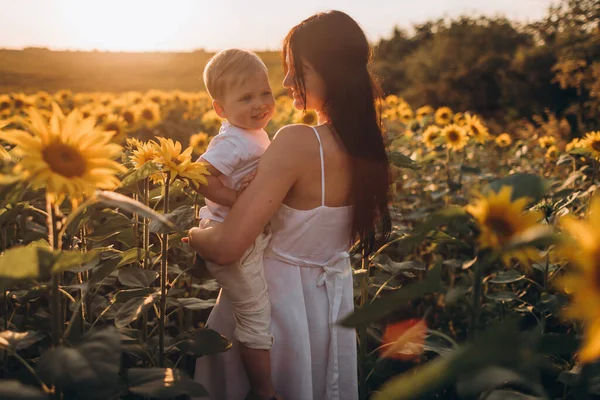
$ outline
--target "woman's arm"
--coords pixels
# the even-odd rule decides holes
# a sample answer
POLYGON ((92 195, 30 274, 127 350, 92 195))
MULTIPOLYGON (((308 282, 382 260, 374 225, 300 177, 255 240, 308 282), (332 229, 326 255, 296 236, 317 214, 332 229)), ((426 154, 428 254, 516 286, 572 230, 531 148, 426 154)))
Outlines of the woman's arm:
POLYGON ((289 126, 281 129, 261 159, 254 179, 239 197, 222 224, 210 229, 204 229, 192 228, 189 233, 190 244, 195 251, 205 258, 218 264, 224 265, 238 260, 261 232, 282 203, 289 191, 298 179, 311 146, 314 147, 314 138, 306 134, 305 130, 310 128, 299 126, 289 126))
POLYGON ((204 160, 200 159, 206 166, 210 174, 207 178, 208 184, 206 185, 199 185, 196 191, 208 199, 223 206, 230 207, 235 203, 239 194, 235 189, 228 188, 222 185, 218 179, 223 174, 211 164, 204 160))

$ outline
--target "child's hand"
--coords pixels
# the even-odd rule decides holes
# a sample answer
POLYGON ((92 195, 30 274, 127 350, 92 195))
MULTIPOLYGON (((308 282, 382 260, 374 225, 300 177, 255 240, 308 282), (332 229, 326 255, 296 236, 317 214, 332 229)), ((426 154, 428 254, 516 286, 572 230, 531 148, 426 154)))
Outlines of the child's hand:
POLYGON ((256 175, 256 170, 244 176, 241 181, 239 191, 241 192, 245 190, 246 188, 255 177, 256 175))
POLYGON ((187 243, 191 246, 194 251, 196 251, 195 246, 195 239, 198 239, 193 235, 202 229, 200 228, 194 227, 196 228, 191 228, 188 232, 188 236, 181 239, 182 243, 187 243))

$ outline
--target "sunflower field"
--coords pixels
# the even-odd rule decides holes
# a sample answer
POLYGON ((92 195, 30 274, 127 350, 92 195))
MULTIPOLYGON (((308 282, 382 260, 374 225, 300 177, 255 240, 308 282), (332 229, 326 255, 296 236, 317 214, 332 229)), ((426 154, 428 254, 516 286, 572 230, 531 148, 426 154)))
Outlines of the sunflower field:
MULTIPOLYGON (((358 329, 360 398, 389 399, 585 399, 600 394, 600 245, 600 197, 595 196, 600 166, 600 132, 585 132, 576 140, 568 122, 549 112, 515 124, 509 132, 467 110, 421 105, 413 107, 400 97, 391 94, 379 103, 389 149, 393 232, 388 242, 368 258, 353 254, 356 311, 338 323, 358 329)), ((0 94, 0 288, 1 399, 115 399, 204 397, 207 391, 192 379, 196 358, 230 349, 231 340, 203 326, 220 289, 181 239, 198 222, 197 211, 204 201, 194 188, 206 183, 206 168, 196 161, 221 124, 206 93, 167 92, 77 93, 63 90, 56 93, 0 94)), ((276 113, 266 130, 271 134, 288 123, 316 124, 316 114, 296 111, 288 97, 277 98, 276 113)))

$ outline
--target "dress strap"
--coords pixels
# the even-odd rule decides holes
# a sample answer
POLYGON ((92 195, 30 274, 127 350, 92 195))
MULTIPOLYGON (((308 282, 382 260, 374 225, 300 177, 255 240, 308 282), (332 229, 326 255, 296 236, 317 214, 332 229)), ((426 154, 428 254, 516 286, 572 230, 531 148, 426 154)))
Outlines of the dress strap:
POLYGON ((322 199, 321 206, 325 206, 325 183, 324 162, 323 149, 321 139, 316 127, 312 127, 319 143, 320 158, 321 166, 321 185, 322 199))

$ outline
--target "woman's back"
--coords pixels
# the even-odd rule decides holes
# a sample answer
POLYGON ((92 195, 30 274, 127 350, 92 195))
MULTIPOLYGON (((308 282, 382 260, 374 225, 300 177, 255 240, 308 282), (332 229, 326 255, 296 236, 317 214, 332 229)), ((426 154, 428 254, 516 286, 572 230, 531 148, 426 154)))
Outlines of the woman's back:
POLYGON ((280 208, 270 221, 273 237, 269 247, 272 251, 284 254, 310 262, 323 263, 335 254, 347 250, 351 243, 352 208, 349 206, 350 168, 347 154, 327 126, 321 126, 316 128, 298 127, 303 133, 314 137, 314 145, 311 152, 313 156, 306 158, 304 172, 288 195, 280 208), (309 129, 315 133, 308 133, 309 129))

